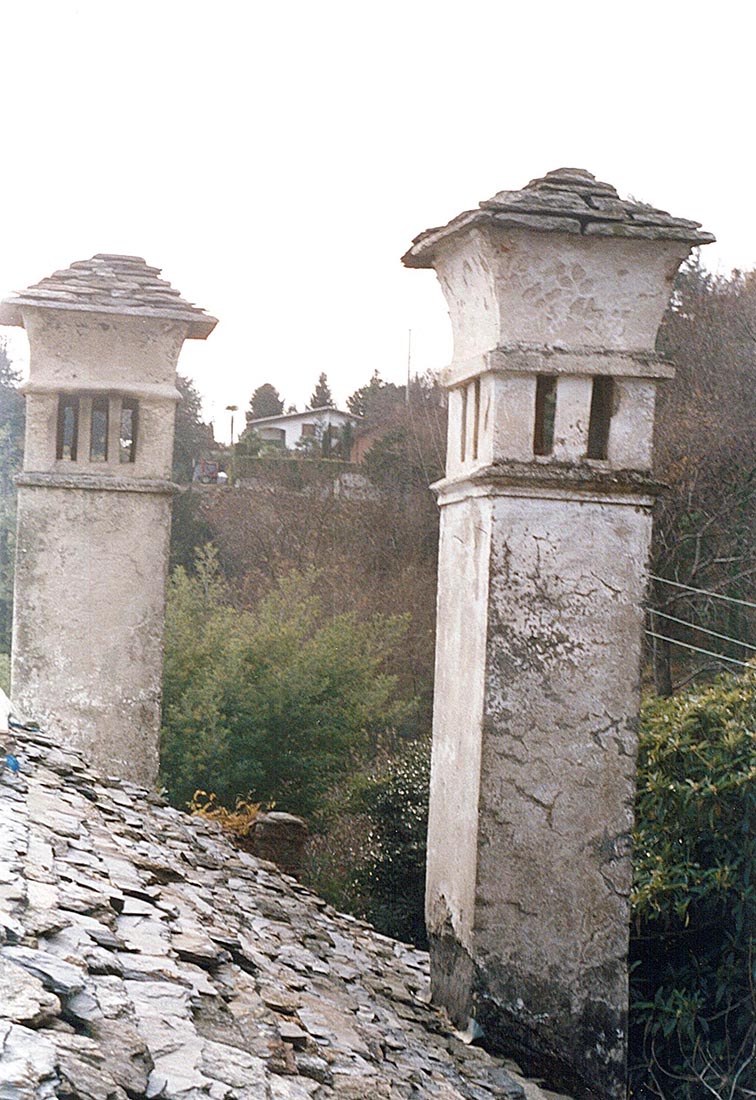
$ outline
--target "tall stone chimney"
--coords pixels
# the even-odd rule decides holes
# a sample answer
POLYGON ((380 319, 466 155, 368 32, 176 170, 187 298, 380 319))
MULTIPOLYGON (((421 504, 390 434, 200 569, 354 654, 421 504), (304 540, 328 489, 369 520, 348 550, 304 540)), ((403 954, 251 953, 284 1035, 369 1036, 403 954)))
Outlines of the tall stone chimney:
POLYGON ((417 238, 403 260, 408 267, 435 268, 447 299, 454 335, 454 361, 442 377, 450 395, 446 478, 437 485, 441 515, 436 673, 426 913, 430 940, 433 995, 462 1027, 476 1017, 490 1041, 516 1054, 526 1069, 581 1097, 619 1100, 625 1096, 629 897, 643 606, 654 487, 650 474, 656 385, 673 372, 654 352, 655 338, 679 265, 693 246, 714 240, 694 223, 619 197, 614 188, 581 169, 559 169, 515 192, 504 192, 417 238))
POLYGON ((98 255, 57 273, 0 304, 0 324, 25 327, 30 343, 30 378, 23 388, 26 398, 26 434, 23 472, 19 477, 11 694, 14 707, 66 742, 86 751, 103 772, 154 785, 158 767, 164 605, 170 529, 172 453, 176 402, 175 368, 185 338, 206 339, 217 321, 189 303, 139 257, 98 255))

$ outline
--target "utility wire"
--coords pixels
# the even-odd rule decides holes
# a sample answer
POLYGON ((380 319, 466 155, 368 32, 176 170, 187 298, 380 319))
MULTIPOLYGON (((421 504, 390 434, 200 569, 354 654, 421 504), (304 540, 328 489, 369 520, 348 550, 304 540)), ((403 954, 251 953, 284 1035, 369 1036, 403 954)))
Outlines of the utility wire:
MULTIPOLYGON (((423 390, 422 397, 422 406, 429 432, 435 451, 440 472, 443 474, 445 464, 444 457, 439 446, 437 437, 438 423, 434 424, 428 406, 428 394, 423 390)), ((441 434, 439 430, 438 434, 441 434)))
POLYGON ((657 616, 696 630, 746 649, 756 652, 756 646, 720 633, 686 620, 684 620, 653 608, 649 608, 649 613, 654 616, 657 616))
POLYGON ((656 639, 663 640, 670 643, 714 658, 718 660, 728 662, 746 668, 754 667, 749 663, 716 653, 688 643, 682 642, 670 637, 662 635, 650 630, 644 632, 649 636, 656 639))
POLYGON ((710 591, 698 588, 651 574, 650 577, 652 580, 699 594, 749 608, 756 609, 756 603, 734 598, 710 591))

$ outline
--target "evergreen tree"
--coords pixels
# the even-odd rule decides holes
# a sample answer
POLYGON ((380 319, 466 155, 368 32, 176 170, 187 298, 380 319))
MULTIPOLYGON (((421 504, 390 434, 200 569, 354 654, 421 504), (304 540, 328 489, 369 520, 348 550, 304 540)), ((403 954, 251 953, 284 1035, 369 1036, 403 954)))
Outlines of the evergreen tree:
POLYGON ((397 409, 401 409, 406 399, 405 387, 383 381, 377 368, 367 385, 362 386, 346 399, 349 411, 368 420, 373 424, 380 424, 391 418, 397 409))
POLYGON ((334 402, 330 388, 328 384, 326 373, 321 372, 318 379, 316 386, 309 400, 308 408, 313 409, 328 407, 334 407, 334 402))
POLYGON ((270 383, 264 383, 253 392, 246 415, 247 423, 256 419, 283 414, 284 403, 276 388, 270 383))
POLYGON ((173 479, 181 484, 191 482, 195 463, 202 455, 203 451, 213 447, 214 441, 212 427, 201 420, 201 397, 191 380, 181 375, 177 375, 176 384, 181 396, 176 412, 173 459, 173 479))

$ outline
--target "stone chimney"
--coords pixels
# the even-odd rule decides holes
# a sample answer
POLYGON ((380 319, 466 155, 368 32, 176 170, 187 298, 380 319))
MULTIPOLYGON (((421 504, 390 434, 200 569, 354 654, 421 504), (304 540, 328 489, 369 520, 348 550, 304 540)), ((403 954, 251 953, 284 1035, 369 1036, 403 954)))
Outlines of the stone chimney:
POLYGON ((644 593, 654 487, 650 474, 656 385, 673 372, 655 353, 655 338, 678 267, 693 246, 714 240, 696 224, 619 197, 614 188, 581 169, 559 169, 515 192, 504 192, 417 238, 403 260, 408 267, 434 268, 447 299, 454 335, 454 360, 442 378, 450 393, 447 477, 437 485, 441 515, 436 672, 426 913, 430 940, 433 994, 462 1028, 475 1016, 490 1042, 516 1055, 527 1070, 579 1096, 618 1100, 625 1097, 629 896, 644 593))
POLYGON ((164 606, 170 530, 172 453, 176 402, 175 368, 185 338, 206 339, 217 321, 187 302, 140 257, 97 255, 57 273, 0 304, 0 324, 25 327, 30 343, 30 378, 23 388, 27 400, 24 469, 18 479, 18 511, 11 697, 16 710, 89 755, 101 771, 154 785, 158 767, 164 606))

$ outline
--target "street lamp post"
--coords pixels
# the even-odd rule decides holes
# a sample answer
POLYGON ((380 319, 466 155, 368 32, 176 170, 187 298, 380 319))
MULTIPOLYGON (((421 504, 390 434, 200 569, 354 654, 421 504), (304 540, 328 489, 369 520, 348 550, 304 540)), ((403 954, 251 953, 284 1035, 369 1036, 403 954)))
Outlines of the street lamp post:
POLYGON ((230 452, 231 456, 230 463, 231 467, 230 472, 230 482, 232 486, 235 482, 234 442, 234 413, 238 411, 238 406, 234 405, 227 405, 226 409, 230 414, 230 452))
POLYGON ((238 406, 234 405, 226 405, 226 411, 230 412, 231 416, 230 421, 230 428, 231 446, 233 449, 234 443, 234 413, 238 411, 238 406))

